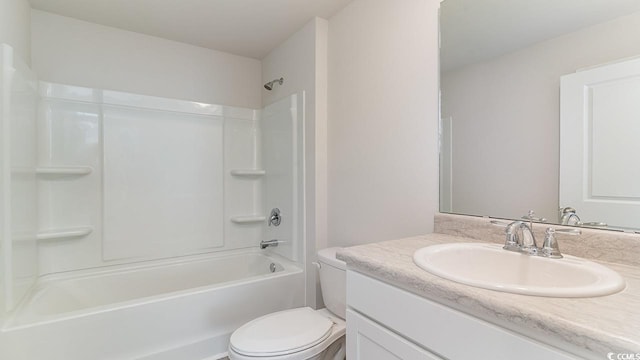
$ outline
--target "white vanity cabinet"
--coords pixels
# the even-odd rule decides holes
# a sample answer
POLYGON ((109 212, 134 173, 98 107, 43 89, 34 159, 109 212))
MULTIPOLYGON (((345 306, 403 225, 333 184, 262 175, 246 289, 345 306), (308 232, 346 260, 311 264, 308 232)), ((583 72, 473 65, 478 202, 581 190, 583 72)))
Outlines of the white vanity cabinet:
POLYGON ((379 324, 354 310, 347 309, 347 324, 348 354, 347 356, 349 360, 395 360, 399 359, 408 360, 414 360, 431 359, 436 360, 441 358, 435 355, 379 324))
POLYGON ((347 270, 347 359, 352 360, 369 360, 476 359, 563 360, 581 358, 479 319, 442 305, 352 270, 347 270))

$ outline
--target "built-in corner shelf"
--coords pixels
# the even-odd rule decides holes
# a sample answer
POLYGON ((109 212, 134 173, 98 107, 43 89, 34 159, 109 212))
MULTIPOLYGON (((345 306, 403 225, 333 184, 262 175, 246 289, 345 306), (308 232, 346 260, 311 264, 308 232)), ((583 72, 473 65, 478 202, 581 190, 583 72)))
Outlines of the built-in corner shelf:
POLYGON ((231 221, 234 223, 242 224, 253 223, 257 223, 266 221, 266 216, 253 215, 251 216, 239 216, 231 217, 231 221))
POLYGON ((93 227, 71 227, 73 228, 68 228, 52 229, 38 232, 37 236, 37 240, 49 240, 69 238, 83 237, 88 235, 93 232, 93 227))
POLYGON ((267 172, 263 169, 234 169, 229 173, 234 176, 256 177, 260 176, 264 176, 267 172))
POLYGON ((40 175, 59 176, 81 176, 91 174, 94 168, 87 166, 47 166, 45 167, 40 167, 36 168, 36 173, 40 175))

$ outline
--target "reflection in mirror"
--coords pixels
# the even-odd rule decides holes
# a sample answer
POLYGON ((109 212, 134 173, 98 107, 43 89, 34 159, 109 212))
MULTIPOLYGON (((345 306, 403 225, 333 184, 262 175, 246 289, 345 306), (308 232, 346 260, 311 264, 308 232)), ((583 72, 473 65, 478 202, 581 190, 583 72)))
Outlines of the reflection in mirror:
POLYGON ((509 218, 519 218, 532 209, 550 222, 559 223, 567 220, 566 207, 574 208, 573 225, 640 229, 640 205, 632 204, 640 198, 633 177, 640 164, 638 149, 629 148, 640 135, 640 126, 634 119, 640 118, 640 107, 628 102, 621 106, 608 100, 619 99, 622 92, 640 87, 640 82, 629 84, 623 81, 610 88, 593 86, 593 81, 583 84, 588 89, 582 103, 588 105, 583 112, 570 110, 563 102, 563 118, 573 118, 574 125, 561 125, 561 79, 618 63, 631 61, 640 54, 640 1, 634 0, 490 0, 444 0, 441 10, 441 137, 440 206, 442 212, 509 218), (622 203, 633 206, 613 211, 608 208, 595 211, 586 206, 603 200, 609 205, 622 203), (581 164, 574 177, 560 179, 561 168, 574 163, 581 164), (579 198, 566 198, 560 194, 561 187, 572 190, 579 198), (612 127, 611 116, 622 120, 612 127), (596 139, 597 144, 588 143, 585 139, 596 139), (599 175, 590 177, 595 168, 599 175), (598 102, 592 102, 594 93, 598 102))
POLYGON ((601 222, 610 223, 616 226, 632 228, 637 227, 640 204, 640 157, 640 144, 638 137, 640 130, 640 58, 635 58, 595 67, 561 77, 560 155, 560 179, 559 199, 561 204, 570 204, 580 210, 580 215, 584 218, 597 219, 601 222))

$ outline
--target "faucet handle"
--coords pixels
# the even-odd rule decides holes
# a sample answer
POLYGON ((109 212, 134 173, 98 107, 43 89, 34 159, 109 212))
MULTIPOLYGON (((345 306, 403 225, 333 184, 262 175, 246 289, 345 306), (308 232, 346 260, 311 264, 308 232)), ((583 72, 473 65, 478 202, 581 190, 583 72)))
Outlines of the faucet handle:
POLYGON ((604 222, 601 222, 596 221, 592 222, 582 222, 580 225, 580 226, 593 227, 605 228, 608 227, 608 224, 604 222))
POLYGON ((277 208, 273 208, 270 213, 270 214, 268 222, 268 226, 274 225, 276 227, 280 225, 282 219, 280 210, 277 208))
POLYGON ((558 233, 569 235, 579 235, 581 234, 581 230, 579 229, 569 229, 564 228, 560 229, 554 229, 555 232, 558 233))
POLYGON ((582 232, 578 229, 556 229, 552 227, 548 227, 545 232, 545 237, 541 251, 541 256, 551 258, 558 259, 563 257, 559 249, 558 243, 555 237, 555 233, 560 233, 570 235, 578 235, 582 232))

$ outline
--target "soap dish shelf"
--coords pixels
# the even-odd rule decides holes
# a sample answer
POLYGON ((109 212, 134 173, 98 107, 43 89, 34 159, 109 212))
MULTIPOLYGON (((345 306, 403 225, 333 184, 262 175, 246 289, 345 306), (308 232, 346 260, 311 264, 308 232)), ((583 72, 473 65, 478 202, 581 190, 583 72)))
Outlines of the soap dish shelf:
POLYGON ((44 167, 36 167, 36 174, 40 175, 49 176, 80 176, 87 175, 93 172, 93 168, 89 166, 48 166, 44 167))
POLYGON ((251 177, 257 177, 266 175, 266 171, 263 169, 234 169, 230 171, 230 172, 232 176, 251 177))
POLYGON ((93 227, 69 227, 71 228, 66 228, 52 229, 38 232, 36 236, 37 240, 50 240, 70 238, 85 237, 93 232, 93 227))

